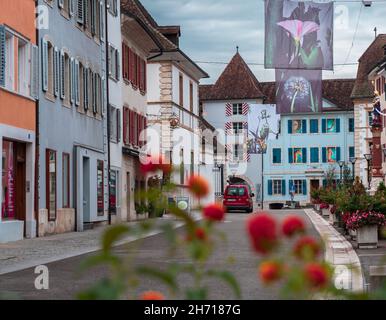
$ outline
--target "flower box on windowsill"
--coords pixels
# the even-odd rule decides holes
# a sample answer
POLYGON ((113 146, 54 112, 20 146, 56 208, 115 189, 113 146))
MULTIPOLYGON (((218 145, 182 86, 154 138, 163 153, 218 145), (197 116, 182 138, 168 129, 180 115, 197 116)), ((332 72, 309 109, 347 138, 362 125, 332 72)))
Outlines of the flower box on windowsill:
POLYGON ((359 249, 376 249, 378 246, 378 225, 368 225, 358 228, 357 233, 357 244, 359 249))

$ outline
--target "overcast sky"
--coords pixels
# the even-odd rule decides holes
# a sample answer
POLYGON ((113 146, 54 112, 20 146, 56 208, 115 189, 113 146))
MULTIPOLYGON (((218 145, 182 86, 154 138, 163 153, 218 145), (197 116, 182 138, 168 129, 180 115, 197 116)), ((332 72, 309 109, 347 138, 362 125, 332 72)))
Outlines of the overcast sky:
MULTIPOLYGON (((160 25, 180 25, 182 30, 181 47, 194 61, 228 62, 236 52, 236 46, 240 46, 240 53, 250 66, 259 81, 274 81, 274 74, 273 70, 265 70, 263 66, 257 66, 252 63, 262 63, 264 59, 264 12, 263 0, 140 0, 160 25)), ((354 0, 349 2, 337 0, 335 4, 334 60, 336 64, 347 62, 351 63, 356 62, 364 51, 374 39, 374 27, 378 28, 378 33, 386 33, 386 0, 379 0, 373 1, 372 7, 363 7, 360 0, 354 0), (353 48, 352 43, 360 11, 361 13, 353 48), (348 56, 351 47, 351 52, 348 56)), ((323 78, 346 78, 355 77, 357 65, 351 66, 335 66, 334 72, 324 71, 323 78)), ((198 63, 212 78, 202 81, 202 83, 214 83, 225 67, 223 64, 212 64, 198 63)))

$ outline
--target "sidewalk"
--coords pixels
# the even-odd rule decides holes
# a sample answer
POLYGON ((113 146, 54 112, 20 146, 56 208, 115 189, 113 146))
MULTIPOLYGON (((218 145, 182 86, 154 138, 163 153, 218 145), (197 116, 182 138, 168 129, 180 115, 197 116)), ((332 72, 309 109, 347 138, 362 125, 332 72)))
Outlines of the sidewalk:
POLYGON ((364 290, 364 280, 361 263, 359 258, 351 243, 342 235, 327 221, 312 209, 304 209, 307 215, 325 242, 326 251, 325 252, 325 261, 327 262, 336 268, 336 276, 339 276, 339 283, 343 284, 348 283, 348 288, 346 289, 356 292, 360 292, 364 290), (348 269, 342 269, 339 267, 348 267, 348 269), (338 274, 339 270, 343 273, 338 274))
MULTIPOLYGON (((49 236, 40 238, 30 239, 25 239, 20 241, 3 244, 0 244, 0 275, 25 269, 40 265, 45 264, 89 253, 97 251, 101 249, 100 242, 103 233, 109 226, 104 226, 82 232, 74 232, 49 236)), ((156 224, 168 221, 172 221, 176 229, 184 225, 182 221, 166 215, 165 217, 156 220, 156 224)), ((117 242, 116 246, 121 245, 138 240, 138 237, 129 236, 117 242)), ((163 232, 159 230, 154 230, 146 234, 143 238, 150 237, 163 232)), ((200 219, 200 216, 194 212, 194 219, 200 219)), ((134 225, 140 222, 131 222, 127 225, 134 225)))

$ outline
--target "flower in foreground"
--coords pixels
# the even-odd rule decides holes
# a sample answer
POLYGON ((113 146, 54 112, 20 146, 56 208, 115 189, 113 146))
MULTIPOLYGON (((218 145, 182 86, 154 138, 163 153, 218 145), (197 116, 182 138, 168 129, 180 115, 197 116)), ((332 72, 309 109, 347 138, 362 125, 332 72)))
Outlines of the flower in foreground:
POLYGON ((165 300, 165 298, 163 294, 157 291, 148 291, 141 294, 140 299, 141 300, 155 300, 153 301, 160 300, 165 300))
POLYGON ((277 233, 276 222, 269 214, 264 213, 256 215, 249 219, 247 223, 247 228, 250 238, 253 247, 255 251, 261 254, 268 254, 277 244, 277 233))
POLYGON ((208 195, 209 193, 209 185, 207 181, 207 180, 202 177, 197 175, 194 175, 189 178, 187 183, 189 191, 193 194, 198 198, 202 198, 208 195))
POLYGON ((312 260, 316 258, 319 255, 320 251, 320 245, 314 238, 307 236, 304 237, 300 238, 296 243, 294 247, 294 255, 298 258, 304 260, 312 260))
POLYGON ((206 206, 203 210, 203 215, 207 220, 216 221, 222 221, 224 218, 225 214, 225 210, 223 206, 219 204, 213 204, 206 206))
POLYGON ((292 215, 284 219, 282 226, 282 231, 285 236, 290 237, 300 233, 304 233, 305 231, 305 225, 304 221, 300 217, 292 215))
POLYGON ((304 275, 307 281, 310 286, 316 289, 320 289, 326 287, 329 281, 329 277, 327 268, 324 266, 318 263, 311 263, 307 265, 306 265, 304 269, 304 275))
POLYGON ((259 274, 260 278, 264 284, 270 284, 280 279, 282 275, 282 267, 280 263, 279 262, 271 261, 265 261, 260 265, 259 270, 259 274))

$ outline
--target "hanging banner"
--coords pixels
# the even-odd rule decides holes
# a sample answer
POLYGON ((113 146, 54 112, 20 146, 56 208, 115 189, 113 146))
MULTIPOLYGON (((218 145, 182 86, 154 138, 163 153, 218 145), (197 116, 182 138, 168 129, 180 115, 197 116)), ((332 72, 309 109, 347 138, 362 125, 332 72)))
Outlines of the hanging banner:
POLYGON ((278 114, 308 113, 309 112, 320 112, 322 104, 322 71, 318 70, 282 70, 278 69, 276 72, 276 105, 278 114))
POLYGON ((276 105, 260 104, 250 105, 248 117, 248 154, 261 154, 266 152, 267 148, 267 141, 270 140, 277 139, 279 132, 280 117, 276 111, 276 105))
POLYGON ((323 3, 318 3, 310 1, 272 0, 265 0, 265 68, 325 70, 333 70, 333 2, 323 3))

